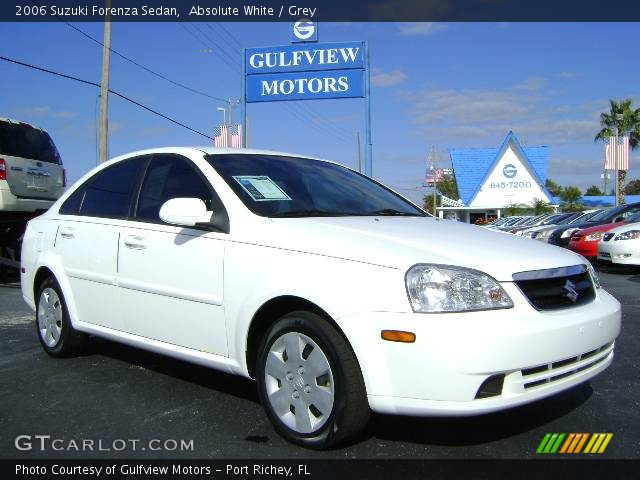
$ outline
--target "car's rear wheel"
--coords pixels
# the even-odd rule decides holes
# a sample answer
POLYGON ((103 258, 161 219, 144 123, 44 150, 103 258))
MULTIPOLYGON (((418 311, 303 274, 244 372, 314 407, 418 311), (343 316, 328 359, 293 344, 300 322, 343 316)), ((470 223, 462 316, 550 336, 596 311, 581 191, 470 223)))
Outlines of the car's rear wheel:
POLYGON ((56 357, 72 356, 80 352, 86 341, 86 335, 77 331, 72 327, 63 294, 55 278, 49 277, 43 281, 38 290, 36 305, 36 326, 40 342, 45 351, 50 355, 56 357))
POLYGON ((345 339, 323 318, 310 312, 298 311, 284 316, 271 327, 263 340, 256 367, 259 394, 263 405, 271 421, 279 433, 290 441, 312 448, 330 448, 354 438, 367 424, 370 413, 363 379, 357 359, 345 339))

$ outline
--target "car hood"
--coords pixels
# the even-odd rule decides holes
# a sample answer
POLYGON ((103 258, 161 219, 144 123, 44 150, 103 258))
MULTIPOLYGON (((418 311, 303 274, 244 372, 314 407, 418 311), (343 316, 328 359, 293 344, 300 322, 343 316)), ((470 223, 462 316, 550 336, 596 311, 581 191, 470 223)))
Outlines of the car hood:
POLYGON ((609 231, 616 234, 622 233, 628 231, 636 230, 640 230, 640 222, 626 223, 623 222, 615 225, 617 226, 609 231))
POLYGON ((417 263, 432 263, 462 266, 482 271, 501 281, 512 281, 512 273, 585 263, 583 258, 570 251, 522 237, 492 231, 488 229, 449 220, 438 220, 428 217, 388 217, 323 217, 284 219, 271 219, 271 227, 266 229, 262 242, 274 247, 307 252, 403 269, 407 269, 417 263))

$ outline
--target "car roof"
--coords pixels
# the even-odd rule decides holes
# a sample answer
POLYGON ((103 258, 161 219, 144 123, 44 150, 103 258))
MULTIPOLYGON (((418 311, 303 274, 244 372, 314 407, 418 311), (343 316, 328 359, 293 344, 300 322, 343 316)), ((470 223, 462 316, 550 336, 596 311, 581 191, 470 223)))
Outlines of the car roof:
POLYGON ((4 117, 0 117, 0 122, 10 123, 15 124, 21 124, 26 125, 35 129, 44 131, 43 129, 37 126, 21 120, 13 119, 4 117))
POLYGON ((197 153, 203 153, 209 155, 238 154, 268 155, 275 156, 292 156, 305 159, 323 161, 331 163, 336 163, 331 161, 306 155, 272 150, 260 149, 236 148, 223 148, 208 146, 184 146, 180 147, 163 147, 146 149, 132 152, 113 158, 112 160, 118 160, 141 155, 146 155, 156 153, 174 153, 178 154, 197 153))

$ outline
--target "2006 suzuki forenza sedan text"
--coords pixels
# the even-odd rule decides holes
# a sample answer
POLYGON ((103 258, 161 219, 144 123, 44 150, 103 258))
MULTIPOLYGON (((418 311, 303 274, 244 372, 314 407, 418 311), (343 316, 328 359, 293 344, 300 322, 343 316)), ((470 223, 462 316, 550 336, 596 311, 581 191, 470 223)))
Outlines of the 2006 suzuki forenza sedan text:
POLYGON ((602 372, 613 360, 614 341, 620 330, 620 304, 602 288, 590 264, 581 256, 553 246, 460 223, 437 220, 381 184, 336 163, 266 151, 183 148, 166 148, 138 152, 114 159, 88 173, 44 214, 30 222, 23 243, 21 280, 24 299, 36 312, 36 325, 43 348, 54 357, 76 353, 89 333, 255 379, 265 411, 277 430, 290 441, 316 448, 329 447, 354 437, 367 423, 370 411, 410 415, 473 415, 513 407, 563 391, 602 372))

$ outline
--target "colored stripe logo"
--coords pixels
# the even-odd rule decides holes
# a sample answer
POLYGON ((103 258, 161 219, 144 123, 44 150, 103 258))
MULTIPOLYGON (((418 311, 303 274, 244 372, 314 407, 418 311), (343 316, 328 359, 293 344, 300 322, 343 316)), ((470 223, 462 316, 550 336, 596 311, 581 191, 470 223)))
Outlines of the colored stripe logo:
POLYGON ((577 454, 581 453, 588 454, 601 454, 605 451, 613 436, 613 433, 546 433, 538 447, 536 453, 539 454, 577 454))

